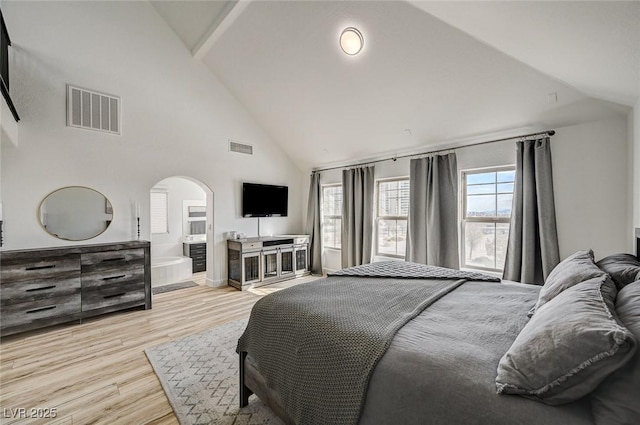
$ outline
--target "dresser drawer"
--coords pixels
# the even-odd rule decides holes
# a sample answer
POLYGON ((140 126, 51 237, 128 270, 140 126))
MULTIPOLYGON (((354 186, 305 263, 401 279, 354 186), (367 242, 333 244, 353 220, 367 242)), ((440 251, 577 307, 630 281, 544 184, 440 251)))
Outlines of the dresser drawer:
POLYGON ((62 276, 75 277, 80 275, 80 254, 70 254, 72 255, 54 256, 46 256, 35 259, 23 259, 7 260, 3 259, 0 263, 0 282, 4 283, 22 281, 28 281, 62 276))
POLYGON ((204 260, 200 261, 196 261, 194 260, 192 264, 192 272, 195 273, 199 272, 206 271, 206 261, 204 260))
POLYGON ((125 287, 134 284, 144 284, 144 279, 145 273, 144 268, 136 265, 135 265, 119 270, 108 270, 82 274, 82 288, 83 294, 87 291, 96 290, 102 288, 117 286, 125 287))
POLYGON ((99 287, 94 290, 83 291, 82 296, 82 311, 85 312, 115 306, 121 306, 125 309, 127 304, 143 304, 145 301, 145 286, 144 282, 123 285, 111 285, 99 287))
POLYGON ((263 247, 263 243, 261 242, 244 242, 246 243, 242 243, 242 251, 244 251, 261 248, 263 247))
POLYGON ((144 267, 145 259, 144 249, 126 249, 128 250, 106 251, 96 253, 82 254, 81 259, 82 274, 89 273, 96 271, 115 270, 122 270, 140 267, 144 267))
POLYGON ((78 273, 78 277, 55 277, 47 279, 35 279, 30 281, 4 282, 0 285, 0 304, 3 308, 8 305, 25 303, 39 300, 48 299, 55 297, 80 293, 81 283, 81 279, 78 273))
POLYGON ((191 257, 194 262, 205 261, 206 261, 206 252, 201 252, 203 253, 198 253, 191 255, 191 257))
POLYGON ((2 329, 20 326, 28 327, 39 322, 44 326, 48 325, 49 319, 77 314, 81 312, 81 300, 80 291, 74 294, 54 297, 46 299, 42 299, 29 302, 8 305, 2 307, 2 329))
POLYGON ((196 244, 188 244, 188 250, 189 256, 191 256, 195 254, 206 253, 206 243, 200 243, 196 244))
POLYGON ((188 256, 189 257, 193 259, 197 259, 206 258, 206 250, 198 250, 194 251, 191 251, 188 256))

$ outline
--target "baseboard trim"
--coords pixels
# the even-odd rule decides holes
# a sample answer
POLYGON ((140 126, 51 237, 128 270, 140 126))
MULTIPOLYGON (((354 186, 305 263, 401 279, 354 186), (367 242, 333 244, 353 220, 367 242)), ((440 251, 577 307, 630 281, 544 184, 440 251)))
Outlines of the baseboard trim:
POLYGON ((206 285, 211 287, 216 288, 227 286, 227 279, 215 280, 207 278, 205 280, 206 285))

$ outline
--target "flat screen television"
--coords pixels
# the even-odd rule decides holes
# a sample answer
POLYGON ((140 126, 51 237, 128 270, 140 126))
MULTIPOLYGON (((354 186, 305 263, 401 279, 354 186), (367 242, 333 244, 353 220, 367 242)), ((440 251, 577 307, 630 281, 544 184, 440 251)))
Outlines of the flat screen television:
POLYGON ((242 198, 242 217, 254 217, 287 216, 288 210, 288 186, 283 186, 249 183, 243 183, 242 198))

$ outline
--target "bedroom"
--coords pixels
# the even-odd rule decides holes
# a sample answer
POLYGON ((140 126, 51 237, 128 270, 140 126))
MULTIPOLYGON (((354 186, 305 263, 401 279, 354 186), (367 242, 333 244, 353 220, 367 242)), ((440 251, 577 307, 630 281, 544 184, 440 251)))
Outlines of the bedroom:
MULTIPOLYGON (((320 16, 317 31, 302 32, 304 21, 281 11, 287 4, 248 5, 212 47, 212 56, 203 61, 193 57, 189 39, 178 36, 153 4, 147 2, 22 3, 3 0, 0 5, 12 39, 11 94, 21 117, 16 140, 2 142, 2 176, 3 250, 69 245, 43 233, 35 214, 44 195, 62 186, 84 185, 108 195, 117 218, 110 229, 90 243, 106 243, 135 239, 134 202, 142 203, 141 239, 150 239, 148 194, 153 185, 170 176, 187 176, 205 184, 212 192, 211 254, 208 258, 207 285, 224 286, 226 277, 225 233, 233 230, 256 236, 256 220, 240 218, 240 185, 244 180, 289 185, 290 217, 262 220, 262 234, 303 232, 307 206, 308 174, 312 168, 355 163, 454 144, 463 144, 549 129, 557 131, 552 141, 559 241, 562 258, 583 248, 593 248, 598 258, 617 252, 633 252, 633 228, 640 227, 639 158, 640 107, 638 97, 637 44, 609 29, 618 26, 617 18, 636 19, 624 9, 608 13, 607 5, 594 5, 584 19, 595 35, 610 44, 603 45, 584 39, 586 67, 573 54, 574 35, 553 33, 571 11, 541 12, 542 17, 558 16, 558 21, 543 27, 563 43, 544 43, 560 68, 535 69, 504 46, 509 37, 482 42, 408 3, 382 3, 369 10, 365 5, 336 6, 320 16), (121 136, 72 129, 65 125, 65 84, 71 84, 121 96, 123 125, 121 136), (351 62, 338 49, 335 32, 354 22, 330 21, 331 16, 353 19, 357 12, 367 16, 363 57, 351 62), (475 72, 460 72, 459 80, 446 82, 451 68, 441 69, 434 57, 453 57, 445 65, 475 72), (253 145, 253 157, 228 152, 229 139, 253 145), (486 87, 477 83, 481 70, 501 76, 486 87), (330 42, 323 51, 317 43, 306 45, 310 37, 326 37, 330 42), (411 20, 407 50, 401 49, 406 18, 411 20), (422 90, 434 90, 436 100, 424 105, 422 90), (440 91, 422 75, 424 68, 444 89, 440 91), (286 42, 290 33, 300 38, 300 44, 286 42), (557 103, 549 104, 548 94, 557 93, 557 103), (601 58, 612 60, 616 65, 603 67, 601 58), (607 16, 599 26, 592 22, 595 17, 607 16), (424 45, 434 50, 417 55, 424 45), (508 54, 487 45, 503 46, 508 54), (376 61, 365 69, 365 60, 376 61), (598 57, 587 53, 596 48, 598 57)), ((508 144, 499 144, 458 150, 459 164, 466 169, 513 164, 508 144)), ((408 176, 407 161, 381 162, 376 178, 408 176)), ((487 12, 494 25, 507 21, 487 12)), ((430 11, 446 21, 446 9, 430 11)), ((323 183, 339 183, 328 175, 323 183)))

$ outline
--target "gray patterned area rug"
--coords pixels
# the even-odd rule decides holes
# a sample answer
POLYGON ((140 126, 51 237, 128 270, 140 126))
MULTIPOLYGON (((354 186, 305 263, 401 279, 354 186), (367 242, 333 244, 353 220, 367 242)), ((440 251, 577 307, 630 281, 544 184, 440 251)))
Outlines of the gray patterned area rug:
POLYGON ((191 281, 180 282, 161 286, 153 287, 151 292, 155 295, 168 292, 186 288, 199 286, 195 282, 191 281))
POLYGON ((241 425, 257 425, 262 424, 281 425, 282 421, 275 416, 272 411, 255 396, 251 396, 248 406, 239 409, 238 386, 238 355, 235 351, 237 341, 246 326, 247 320, 242 319, 211 329, 207 331, 145 350, 147 356, 162 385, 177 418, 181 425, 203 425, 208 424, 241 425))

